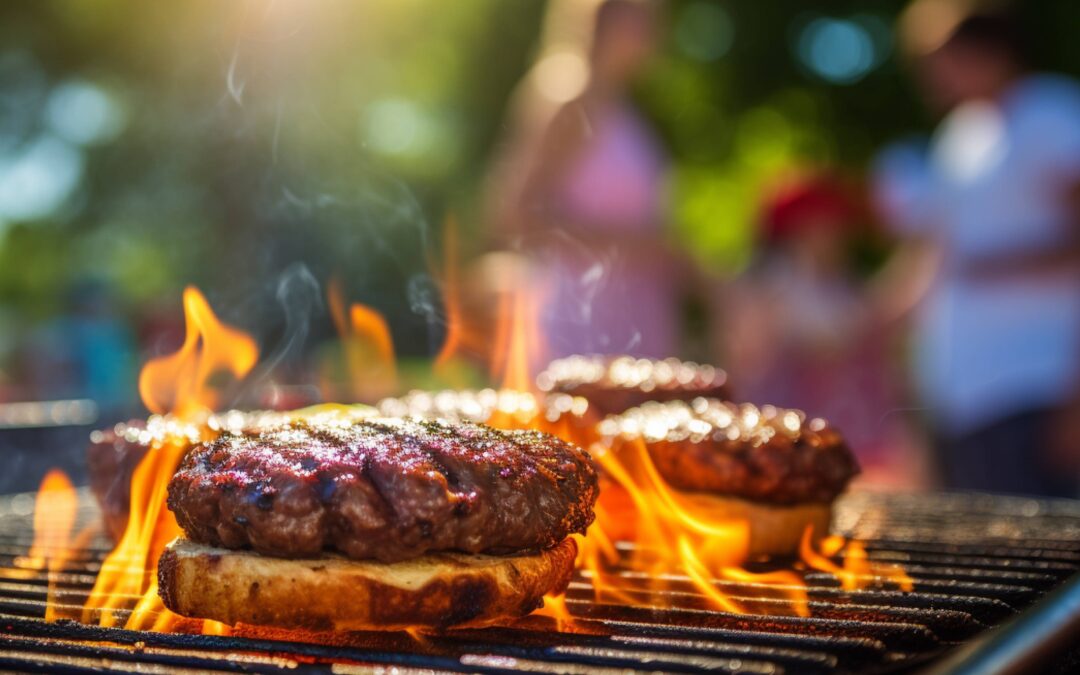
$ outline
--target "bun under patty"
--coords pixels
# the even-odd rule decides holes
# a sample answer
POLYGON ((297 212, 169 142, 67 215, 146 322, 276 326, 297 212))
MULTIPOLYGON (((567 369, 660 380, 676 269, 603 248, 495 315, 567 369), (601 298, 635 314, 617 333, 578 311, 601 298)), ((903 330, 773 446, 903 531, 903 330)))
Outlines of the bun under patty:
POLYGON ((577 548, 573 539, 566 539, 555 546, 537 553, 503 556, 437 552, 399 563, 351 560, 337 555, 298 559, 275 558, 251 552, 216 548, 181 539, 170 545, 159 562, 159 592, 166 606, 181 615, 217 620, 230 625, 243 624, 322 631, 371 630, 398 630, 413 627, 436 629, 479 627, 527 614, 543 604, 543 595, 564 591, 572 575, 577 548))
MULTIPOLYGON (((682 499, 718 519, 731 519, 749 523, 749 554, 787 555, 795 552, 808 526, 818 536, 828 531, 833 502, 859 470, 857 462, 838 431, 820 419, 807 420, 802 411, 700 398, 690 401, 651 402, 601 421, 598 431, 618 453, 630 444, 643 443, 659 475, 682 494, 682 499)), ((613 489, 609 499, 618 497, 613 489)), ((632 531, 619 534, 632 537, 632 531)))
POLYGON ((473 423, 389 418, 331 418, 303 418, 228 432, 192 447, 169 484, 168 503, 187 536, 170 544, 159 561, 159 593, 168 608, 183 615, 220 621, 314 630, 389 630, 413 627, 432 629, 485 625, 527 614, 542 604, 544 594, 564 592, 573 571, 577 545, 567 537, 591 524, 599 483, 589 455, 575 446, 537 431, 508 432, 473 423))

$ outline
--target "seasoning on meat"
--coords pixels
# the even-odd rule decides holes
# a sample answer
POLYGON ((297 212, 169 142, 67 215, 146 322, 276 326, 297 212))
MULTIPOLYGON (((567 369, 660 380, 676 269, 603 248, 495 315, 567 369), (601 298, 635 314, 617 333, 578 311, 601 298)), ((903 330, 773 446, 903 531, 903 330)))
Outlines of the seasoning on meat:
POLYGON ((252 548, 262 554, 284 557, 316 556, 328 549, 353 558, 396 562, 439 550, 498 554, 538 550, 554 546, 572 532, 583 532, 593 519, 592 508, 597 495, 597 476, 586 452, 547 434, 533 431, 503 432, 479 424, 382 418, 348 423, 320 423, 298 420, 260 429, 227 433, 191 449, 170 484, 168 503, 189 538, 199 543, 230 548, 252 548))

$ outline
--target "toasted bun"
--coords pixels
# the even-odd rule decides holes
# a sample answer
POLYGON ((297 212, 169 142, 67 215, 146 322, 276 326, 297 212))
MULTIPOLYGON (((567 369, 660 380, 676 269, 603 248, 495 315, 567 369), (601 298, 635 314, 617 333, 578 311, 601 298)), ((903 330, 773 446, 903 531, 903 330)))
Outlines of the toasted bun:
POLYGON ((442 552, 398 563, 354 560, 334 555, 313 559, 272 558, 251 552, 216 548, 181 538, 168 545, 159 562, 159 594, 168 608, 184 616, 211 619, 231 625, 238 623, 320 631, 333 630, 397 630, 414 627, 436 629, 483 626, 526 615, 543 604, 544 594, 563 592, 570 581, 577 550, 576 542, 569 538, 550 549, 531 555, 492 556, 442 552))
POLYGON ((832 515, 832 504, 809 503, 790 505, 773 505, 726 496, 698 493, 684 493, 680 496, 685 501, 707 509, 719 519, 745 519, 750 527, 749 556, 768 555, 784 556, 797 554, 801 539, 808 525, 812 526, 815 538, 822 536, 829 531, 832 515))

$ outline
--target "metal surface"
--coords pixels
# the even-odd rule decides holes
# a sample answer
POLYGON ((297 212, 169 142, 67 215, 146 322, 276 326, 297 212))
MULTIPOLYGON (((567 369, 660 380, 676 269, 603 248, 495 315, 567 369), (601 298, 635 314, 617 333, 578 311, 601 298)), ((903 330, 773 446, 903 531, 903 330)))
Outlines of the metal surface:
POLYGON ((1001 675, 1021 675, 1056 666, 1054 661, 1080 640, 1080 575, 1076 575, 1023 614, 963 646, 934 666, 930 672, 935 674, 970 675, 986 674, 1001 675))
MULTIPOLYGON (((1031 666, 1038 657, 1053 667, 1080 612, 1080 587, 1068 580, 1080 570, 1080 504, 972 495, 891 495, 853 494, 838 504, 835 530, 862 539, 871 558, 903 565, 915 581, 914 591, 906 594, 884 580, 868 579, 864 590, 846 590, 829 574, 807 572, 810 618, 791 617, 775 589, 752 583, 717 581, 716 586, 754 613, 743 615, 716 611, 687 578, 670 578, 658 589, 654 577, 629 569, 616 570, 622 601, 595 600, 589 578, 578 574, 566 595, 574 624, 559 628, 551 618, 533 616, 504 627, 417 637, 402 633, 304 634, 242 629, 229 636, 141 632, 43 620, 50 578, 59 589, 59 601, 76 609, 82 606, 109 545, 99 539, 82 548, 62 568, 49 574, 25 556, 32 539, 32 494, 0 498, 0 670, 83 673, 105 670, 136 672, 420 672, 443 671, 498 672, 712 671, 749 673, 912 672, 934 665, 978 673, 997 661, 1031 666), (1041 599, 1032 613, 1018 614, 1041 599)), ((82 494, 80 520, 87 524, 99 517, 88 496, 82 494)))

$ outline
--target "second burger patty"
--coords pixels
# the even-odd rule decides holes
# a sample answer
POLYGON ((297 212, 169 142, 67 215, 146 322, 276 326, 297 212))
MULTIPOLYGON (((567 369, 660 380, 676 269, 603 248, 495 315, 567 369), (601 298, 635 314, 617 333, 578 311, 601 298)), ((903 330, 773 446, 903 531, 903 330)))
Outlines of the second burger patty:
POLYGON ((285 557, 316 556, 328 549, 353 558, 396 562, 434 551, 451 550, 500 554, 536 550, 552 546, 573 532, 583 532, 591 522, 598 489, 596 474, 587 453, 575 446, 540 432, 505 432, 475 424, 385 419, 346 424, 289 423, 257 432, 231 433, 193 448, 184 459, 168 487, 168 505, 189 538, 202 543, 230 548, 252 548, 263 554, 285 557))

